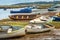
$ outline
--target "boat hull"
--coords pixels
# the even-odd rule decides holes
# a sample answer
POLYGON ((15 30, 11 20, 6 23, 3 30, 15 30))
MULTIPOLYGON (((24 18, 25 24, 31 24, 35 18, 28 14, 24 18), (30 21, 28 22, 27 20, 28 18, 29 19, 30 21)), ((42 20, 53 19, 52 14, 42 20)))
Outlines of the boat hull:
MULTIPOLYGON (((29 33, 36 33, 40 32, 49 31, 49 30, 52 31, 55 27, 50 25, 50 27, 48 24, 46 28, 32 28, 31 26, 27 25, 26 28, 26 32, 29 33)), ((37 27, 37 26, 36 25, 36 27, 37 27)))
POLYGON ((10 15, 9 18, 13 20, 31 20, 36 18, 38 16, 35 14, 33 15, 10 15))
POLYGON ((16 31, 11 32, 13 33, 9 33, 1 35, 0 34, 0 38, 7 38, 19 36, 24 36, 25 34, 25 29, 23 28, 16 31))
POLYGON ((50 29, 50 31, 54 29, 54 27, 50 28, 48 28, 42 29, 27 29, 26 32, 29 33, 36 33, 40 32, 49 31, 50 29))

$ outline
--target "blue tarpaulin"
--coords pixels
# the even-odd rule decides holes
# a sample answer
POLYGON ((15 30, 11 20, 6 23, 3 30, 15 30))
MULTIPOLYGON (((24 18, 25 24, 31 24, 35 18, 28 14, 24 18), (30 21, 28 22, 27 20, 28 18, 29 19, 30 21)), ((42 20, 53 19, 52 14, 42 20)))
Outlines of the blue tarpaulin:
POLYGON ((32 9, 30 8, 25 8, 23 9, 22 9, 18 11, 9 11, 12 13, 31 13, 32 11, 32 9))
POLYGON ((53 17, 53 21, 60 21, 60 17, 53 17))

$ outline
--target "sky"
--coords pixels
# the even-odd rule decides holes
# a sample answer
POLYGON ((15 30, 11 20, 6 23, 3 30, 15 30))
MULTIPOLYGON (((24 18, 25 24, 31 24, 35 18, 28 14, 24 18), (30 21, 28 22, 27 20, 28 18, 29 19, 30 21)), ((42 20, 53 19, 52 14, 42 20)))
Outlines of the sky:
MULTIPOLYGON (((50 1, 54 1, 52 0, 0 0, 0 5, 8 5, 20 3, 30 2, 34 2, 43 1, 48 1, 46 2, 50 1)), ((3 19, 8 18, 8 15, 10 15, 10 10, 9 9, 5 11, 2 9, 0 9, 0 20, 3 19)))
POLYGON ((31 2, 42 1, 54 1, 52 0, 0 0, 0 5, 9 5, 19 3, 31 2))

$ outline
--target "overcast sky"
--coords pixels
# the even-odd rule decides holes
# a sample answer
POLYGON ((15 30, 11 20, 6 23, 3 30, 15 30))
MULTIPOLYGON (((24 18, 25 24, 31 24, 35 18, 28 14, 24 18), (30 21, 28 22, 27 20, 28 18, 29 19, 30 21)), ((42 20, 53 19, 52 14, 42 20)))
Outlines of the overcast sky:
POLYGON ((33 2, 42 1, 54 1, 52 0, 0 0, 0 5, 9 5, 19 3, 29 2, 33 2))

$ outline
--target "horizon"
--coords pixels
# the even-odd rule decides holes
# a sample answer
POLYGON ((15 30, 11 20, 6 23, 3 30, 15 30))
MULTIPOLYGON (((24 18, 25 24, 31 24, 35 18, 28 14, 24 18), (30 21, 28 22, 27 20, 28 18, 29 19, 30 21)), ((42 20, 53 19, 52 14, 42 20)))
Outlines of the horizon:
POLYGON ((5 0, 0 0, 0 5, 9 5, 21 3, 25 3, 36 2, 40 2, 38 1, 43 2, 49 2, 60 1, 60 0, 7 0, 3 1, 5 0))
POLYGON ((55 1, 53 0, 7 0, 3 1, 5 0, 0 0, 0 5, 9 5, 13 4, 22 3, 33 2, 46 1, 44 2, 55 1))

